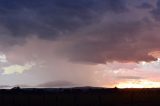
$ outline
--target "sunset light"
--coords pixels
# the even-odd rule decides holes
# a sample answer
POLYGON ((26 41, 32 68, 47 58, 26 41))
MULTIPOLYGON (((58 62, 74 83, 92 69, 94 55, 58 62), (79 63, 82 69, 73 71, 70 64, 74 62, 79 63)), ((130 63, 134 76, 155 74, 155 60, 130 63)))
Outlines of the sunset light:
POLYGON ((141 80, 137 81, 131 81, 121 82, 116 85, 116 87, 121 88, 156 88, 160 87, 160 82, 145 80, 141 80))

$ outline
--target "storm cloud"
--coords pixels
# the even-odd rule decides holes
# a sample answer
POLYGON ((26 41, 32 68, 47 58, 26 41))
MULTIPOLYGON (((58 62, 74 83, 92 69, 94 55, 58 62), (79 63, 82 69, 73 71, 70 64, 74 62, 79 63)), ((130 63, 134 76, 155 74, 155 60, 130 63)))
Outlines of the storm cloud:
POLYGON ((18 0, 14 1, 8 0, 4 0, 0 1, 0 15, 1 31, 1 37, 5 36, 18 37, 22 38, 27 37, 33 35, 39 36, 39 37, 48 39, 57 37, 64 34, 71 33, 75 30, 79 28, 89 24, 97 20, 99 15, 104 13, 104 12, 108 11, 117 12, 115 13, 123 12, 127 10, 127 8, 124 3, 125 3, 124 0, 115 0, 117 1, 109 0, 101 0, 100 2, 97 0, 80 0, 82 1, 76 0, 70 0, 66 2, 65 0, 45 0, 47 1, 31 0, 27 1, 23 0, 18 0))
POLYGON ((151 13, 153 17, 156 21, 159 21, 160 17, 160 10, 159 12, 160 8, 160 0, 157 0, 156 6, 151 12, 151 13))
POLYGON ((153 8, 153 5, 149 3, 145 2, 140 5, 136 7, 139 7, 137 8, 144 9, 148 9, 153 8))
MULTIPOLYGON (((159 1, 157 1, 157 7, 153 8, 151 2, 143 2, 139 5, 142 8, 148 8, 151 10, 140 10, 133 2, 129 2, 125 0, 86 0, 70 0, 66 2, 65 0, 48 0, 44 1, 32 0, 27 1, 23 0, 18 0, 14 1, 8 0, 2 0, 0 3, 0 32, 1 44, 9 47, 12 45, 21 45, 26 43, 26 39, 31 39, 35 37, 53 42, 58 41, 62 42, 61 46, 58 48, 57 53, 61 57, 65 57, 72 61, 88 63, 103 63, 115 61, 127 62, 130 61, 134 62, 145 61, 151 61, 157 59, 151 55, 148 55, 148 53, 159 50, 159 41, 158 30, 159 26, 154 23, 152 15, 157 19, 158 15, 159 5, 159 1), (141 11, 137 13, 136 9, 141 11)), ((2 51, 5 48, 1 47, 2 51)))

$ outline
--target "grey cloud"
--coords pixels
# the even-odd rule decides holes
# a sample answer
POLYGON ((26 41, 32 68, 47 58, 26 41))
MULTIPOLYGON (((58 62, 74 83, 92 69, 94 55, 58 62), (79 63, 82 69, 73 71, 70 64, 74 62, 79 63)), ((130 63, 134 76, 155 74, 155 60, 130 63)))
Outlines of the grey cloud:
POLYGON ((153 5, 149 3, 145 2, 140 5, 136 7, 138 8, 143 9, 149 9, 153 8, 153 5))
POLYGON ((69 49, 63 54, 70 58, 70 60, 75 61, 83 62, 96 63, 102 63, 111 62, 116 60, 117 61, 126 62, 130 61, 134 62, 145 61, 157 60, 153 57, 148 55, 149 51, 155 50, 159 48, 158 44, 159 46, 158 36, 154 35, 150 36, 151 35, 143 32, 148 31, 150 31, 150 26, 153 26, 149 23, 147 23, 143 20, 139 20, 141 21, 133 21, 127 22, 123 21, 119 22, 103 23, 99 25, 97 24, 93 27, 86 29, 86 32, 80 33, 81 34, 80 38, 77 36, 80 39, 75 38, 75 40, 74 44, 67 48, 69 49))
MULTIPOLYGON (((97 63, 102 63, 114 61, 131 61, 138 62, 143 60, 148 61, 155 60, 155 58, 147 54, 151 51, 159 49, 159 37, 156 35, 149 36, 151 35, 144 33, 150 31, 154 29, 154 25, 149 20, 139 19, 139 17, 130 16, 132 11, 128 7, 127 0, 86 0, 70 0, 66 2, 66 0, 44 0, 46 1, 32 0, 27 1, 25 0, 20 0, 14 1, 7 0, 3 1, 0 1, 0 28, 1 26, 0 34, 0 38, 4 39, 0 43, 6 43, 9 45, 13 45, 19 43, 21 44, 25 42, 25 38, 29 38, 32 36, 37 36, 42 39, 55 40, 63 39, 62 42, 67 42, 68 39, 72 39, 68 43, 72 43, 61 48, 57 53, 68 58, 72 61, 82 62, 97 63)), ((157 9, 153 10, 152 13, 157 13, 159 8, 158 6, 157 9)), ((159 5, 160 0, 156 5, 159 5)))
POLYGON ((97 19, 99 15, 109 11, 119 13, 123 12, 127 10, 127 8, 125 4, 125 0, 100 0, 102 1, 96 0, 70 0, 68 1, 64 0, 58 1, 60 0, 47 0, 43 1, 35 0, 31 0, 27 1, 23 0, 18 0, 12 1, 8 0, 2 1, 0 1, 0 18, 1 26, 6 30, 0 31, 1 35, 3 33, 7 34, 4 36, 9 36, 19 38, 24 38, 32 35, 36 35, 40 37, 40 38, 47 39, 54 38, 58 36, 69 34, 80 27, 82 27, 89 24, 93 22, 97 19))
POLYGON ((160 21, 160 0, 157 0, 156 6, 151 12, 152 15, 155 20, 160 21))

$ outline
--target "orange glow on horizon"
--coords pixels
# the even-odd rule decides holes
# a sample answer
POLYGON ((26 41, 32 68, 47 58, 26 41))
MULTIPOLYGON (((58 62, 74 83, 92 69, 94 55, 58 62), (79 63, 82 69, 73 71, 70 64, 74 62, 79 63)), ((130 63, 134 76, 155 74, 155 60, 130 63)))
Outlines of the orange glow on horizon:
POLYGON ((112 87, 123 88, 160 88, 160 82, 147 80, 136 80, 138 81, 133 80, 135 81, 131 81, 119 82, 119 83, 112 86, 112 87))

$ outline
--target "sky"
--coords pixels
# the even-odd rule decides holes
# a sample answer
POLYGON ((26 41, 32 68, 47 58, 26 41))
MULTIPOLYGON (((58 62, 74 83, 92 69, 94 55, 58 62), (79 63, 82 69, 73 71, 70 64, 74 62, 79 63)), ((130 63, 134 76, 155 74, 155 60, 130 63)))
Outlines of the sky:
POLYGON ((24 87, 67 87, 84 86, 107 87, 131 88, 136 87, 140 88, 147 87, 160 87, 160 33, 160 0, 66 0, 0 0, 0 88, 17 86, 24 87))

